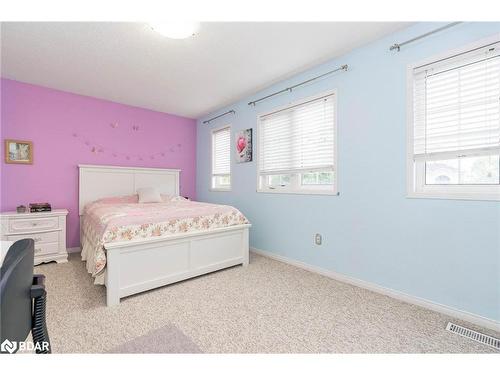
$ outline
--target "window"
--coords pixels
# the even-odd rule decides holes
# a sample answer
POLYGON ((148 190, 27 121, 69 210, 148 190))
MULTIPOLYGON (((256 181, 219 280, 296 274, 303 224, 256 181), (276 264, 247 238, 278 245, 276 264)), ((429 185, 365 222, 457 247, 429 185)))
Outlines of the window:
POLYGON ((226 191, 230 190, 231 186, 230 161, 230 127, 228 126, 222 128, 213 130, 212 133, 212 165, 211 186, 212 190, 219 190, 226 191))
POLYGON ((408 169, 409 196, 468 199, 500 200, 500 41, 487 43, 419 66, 410 68, 409 72, 411 85, 409 107, 411 111, 409 118, 408 169))
POLYGON ((263 115, 259 116, 258 170, 258 192, 290 193, 329 194, 336 194, 335 154, 336 122, 336 93, 328 93, 313 98, 309 98, 263 115))

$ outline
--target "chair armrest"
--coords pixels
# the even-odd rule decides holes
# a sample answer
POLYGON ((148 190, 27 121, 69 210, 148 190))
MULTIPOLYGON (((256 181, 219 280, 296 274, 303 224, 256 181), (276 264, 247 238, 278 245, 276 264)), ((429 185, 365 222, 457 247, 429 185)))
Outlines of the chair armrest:
POLYGON ((45 275, 36 274, 34 275, 33 276, 33 284, 31 288, 31 298, 35 298, 43 296, 46 292, 45 291, 45 275))

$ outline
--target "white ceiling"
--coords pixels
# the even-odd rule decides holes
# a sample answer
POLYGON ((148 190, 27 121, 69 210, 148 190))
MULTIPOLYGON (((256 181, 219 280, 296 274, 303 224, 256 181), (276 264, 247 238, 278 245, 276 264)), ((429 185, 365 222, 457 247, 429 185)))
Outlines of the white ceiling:
POLYGON ((2 47, 1 72, 3 77, 66 91, 193 118, 198 118, 216 109, 229 104, 296 73, 407 26, 408 23, 351 22, 307 23, 202 23, 197 35, 189 39, 179 40, 168 39, 154 32, 145 23, 69 23, 65 22, 27 23, 2 23, 1 36, 2 47))

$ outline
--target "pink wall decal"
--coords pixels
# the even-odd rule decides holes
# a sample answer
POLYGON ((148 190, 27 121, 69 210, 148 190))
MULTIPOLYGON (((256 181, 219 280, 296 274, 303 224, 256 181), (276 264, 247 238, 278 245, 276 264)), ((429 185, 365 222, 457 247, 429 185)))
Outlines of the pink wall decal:
POLYGON ((78 183, 78 164, 88 164, 169 168, 181 168, 181 195, 195 198, 196 138, 196 121, 191 119, 55 90, 1 78, 1 124, 0 129, 2 158, 0 172, 0 211, 15 210, 16 206, 33 202, 50 202, 53 208, 69 208, 67 234, 68 247, 79 246, 78 183), (4 139, 33 140, 34 154, 32 165, 13 165, 4 163, 4 139))

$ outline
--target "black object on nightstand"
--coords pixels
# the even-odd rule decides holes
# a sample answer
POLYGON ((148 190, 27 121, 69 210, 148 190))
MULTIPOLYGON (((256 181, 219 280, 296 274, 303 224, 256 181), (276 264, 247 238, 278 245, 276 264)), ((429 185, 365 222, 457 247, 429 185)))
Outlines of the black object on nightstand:
POLYGON ((30 212, 50 212, 51 210, 51 205, 48 203, 31 203, 29 204, 30 212))

